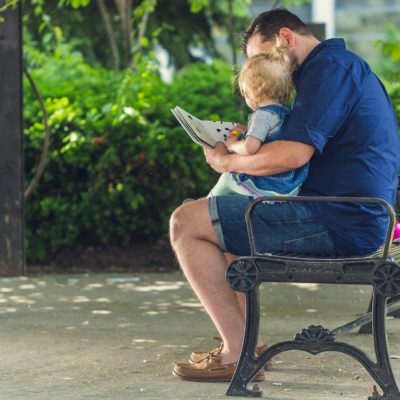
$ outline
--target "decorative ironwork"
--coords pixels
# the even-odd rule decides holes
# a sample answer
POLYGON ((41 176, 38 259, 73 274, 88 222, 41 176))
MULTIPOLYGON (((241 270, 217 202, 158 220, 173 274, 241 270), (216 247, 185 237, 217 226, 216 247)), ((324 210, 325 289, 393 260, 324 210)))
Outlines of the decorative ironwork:
POLYGON ((248 261, 244 260, 238 260, 230 264, 227 270, 226 276, 229 284, 234 290, 241 292, 247 292, 251 290, 255 287, 257 280, 257 268, 253 264, 248 261))
POLYGON ((336 341, 335 335, 329 330, 319 325, 317 326, 312 325, 307 328, 302 330, 301 332, 297 333, 294 340, 299 342, 322 343, 332 343, 336 341))
POLYGON ((388 264, 381 265, 374 273, 373 282, 375 287, 378 293, 386 297, 388 297, 400 294, 400 268, 394 264, 388 264))

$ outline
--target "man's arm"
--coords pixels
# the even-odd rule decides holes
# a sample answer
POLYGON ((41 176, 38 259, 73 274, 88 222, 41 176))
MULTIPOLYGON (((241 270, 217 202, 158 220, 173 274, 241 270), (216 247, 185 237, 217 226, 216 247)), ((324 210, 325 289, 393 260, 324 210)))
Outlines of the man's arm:
POLYGON ((209 165, 216 171, 221 173, 226 172, 237 172, 257 176, 264 176, 273 175, 301 167, 307 163, 311 158, 315 151, 314 147, 303 143, 292 141, 283 141, 277 140, 262 146, 256 154, 248 156, 233 154, 229 154, 226 148, 222 143, 218 143, 214 149, 209 149, 205 150, 206 159, 209 165))

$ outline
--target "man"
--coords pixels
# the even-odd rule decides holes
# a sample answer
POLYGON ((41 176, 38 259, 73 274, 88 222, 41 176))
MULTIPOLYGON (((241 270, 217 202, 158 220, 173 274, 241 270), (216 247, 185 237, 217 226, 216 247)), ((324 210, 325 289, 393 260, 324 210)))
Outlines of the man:
MULTIPOLYGON (((233 171, 255 175, 271 175, 297 168, 310 162, 309 174, 299 195, 340 196, 366 196, 383 198, 393 204, 395 200, 400 149, 396 120, 390 101, 385 90, 366 62, 345 49, 344 40, 332 39, 320 43, 300 19, 286 10, 278 9, 261 14, 253 21, 243 36, 243 50, 247 58, 272 49, 274 36, 278 35, 290 58, 297 94, 289 120, 283 131, 282 140, 263 145, 257 154, 250 156, 230 155, 223 144, 218 144, 215 149, 205 151, 207 162, 217 172, 233 171)), ((192 201, 179 207, 171 217, 171 243, 186 277, 214 323, 222 338, 221 346, 209 353, 192 353, 190 362, 175 365, 174 374, 184 379, 204 381, 217 381, 230 380, 240 353, 244 322, 244 297, 230 289, 225 280, 226 263, 235 256, 250 254, 245 223, 245 210, 251 199, 245 196, 233 195, 192 201)), ((259 203, 253 217, 258 252, 281 250, 317 254, 353 255, 369 253, 377 249, 384 240, 387 220, 382 209, 366 204, 308 203, 259 203)), ((263 373, 258 373, 255 380, 263 380, 263 373)), ((264 345, 260 338, 258 346, 264 345)))

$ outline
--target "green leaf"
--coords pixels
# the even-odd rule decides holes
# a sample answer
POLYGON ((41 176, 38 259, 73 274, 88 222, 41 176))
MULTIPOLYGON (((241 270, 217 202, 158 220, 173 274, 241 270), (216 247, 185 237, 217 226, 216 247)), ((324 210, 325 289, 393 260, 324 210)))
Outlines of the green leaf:
POLYGON ((190 8, 192 13, 198 13, 202 11, 203 9, 208 7, 209 5, 209 0, 190 0, 190 8))
POLYGON ((147 37, 144 36, 140 38, 140 46, 144 48, 148 48, 150 46, 150 42, 147 37))

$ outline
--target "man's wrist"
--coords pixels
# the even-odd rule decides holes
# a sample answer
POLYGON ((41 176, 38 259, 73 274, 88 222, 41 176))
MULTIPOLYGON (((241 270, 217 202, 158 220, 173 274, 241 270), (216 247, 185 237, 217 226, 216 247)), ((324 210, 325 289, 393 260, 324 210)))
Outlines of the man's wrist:
POLYGON ((232 168, 233 163, 235 158, 236 158, 237 154, 226 154, 228 155, 224 156, 223 166, 224 172, 234 172, 234 170, 232 168))

